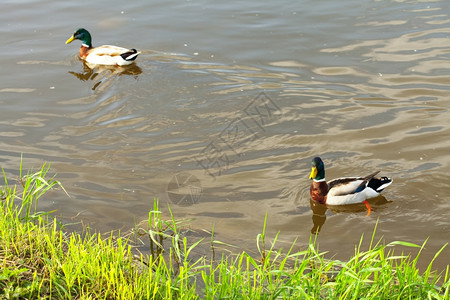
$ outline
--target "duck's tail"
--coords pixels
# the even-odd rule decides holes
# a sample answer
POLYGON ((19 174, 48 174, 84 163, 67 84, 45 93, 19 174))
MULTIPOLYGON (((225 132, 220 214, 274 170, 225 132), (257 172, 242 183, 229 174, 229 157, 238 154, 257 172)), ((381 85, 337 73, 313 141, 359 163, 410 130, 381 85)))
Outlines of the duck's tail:
POLYGON ((390 178, 386 177, 382 177, 380 178, 373 178, 369 181, 368 186, 377 192, 380 193, 394 181, 390 178))
POLYGON ((122 58, 127 61, 134 61, 141 52, 139 52, 135 49, 130 49, 130 51, 121 54, 121 56, 122 58))

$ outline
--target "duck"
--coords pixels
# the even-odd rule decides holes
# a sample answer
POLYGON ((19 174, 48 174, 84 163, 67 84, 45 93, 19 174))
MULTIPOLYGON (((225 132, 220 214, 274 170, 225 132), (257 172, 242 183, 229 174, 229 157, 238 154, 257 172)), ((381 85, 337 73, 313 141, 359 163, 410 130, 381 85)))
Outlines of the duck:
POLYGON ((80 58, 90 64, 95 65, 106 65, 123 66, 132 64, 137 57, 141 53, 134 49, 128 49, 116 46, 109 45, 105 45, 94 47, 92 45, 92 38, 89 32, 85 28, 81 28, 74 32, 74 34, 65 42, 68 44, 77 39, 81 40, 82 44, 79 53, 80 58))
POLYGON ((364 177, 349 177, 339 178, 326 182, 325 177, 325 167, 321 157, 314 157, 312 160, 312 169, 309 177, 312 181, 310 188, 310 195, 312 200, 319 203, 327 205, 336 206, 363 203, 366 205, 368 211, 366 216, 369 216, 371 212, 371 208, 367 200, 379 196, 382 191, 387 187, 392 184, 393 180, 387 177, 382 177, 378 178, 374 177, 381 171, 377 171, 364 177))

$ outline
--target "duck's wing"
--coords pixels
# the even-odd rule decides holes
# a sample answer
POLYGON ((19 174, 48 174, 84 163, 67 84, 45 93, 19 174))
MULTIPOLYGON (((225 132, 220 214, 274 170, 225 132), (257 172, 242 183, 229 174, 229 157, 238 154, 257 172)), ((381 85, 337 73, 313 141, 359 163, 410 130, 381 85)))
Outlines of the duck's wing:
POLYGON ((104 45, 102 46, 94 47, 89 50, 89 54, 91 54, 101 56, 109 56, 113 57, 115 56, 119 56, 122 54, 130 51, 130 49, 125 48, 116 46, 108 45, 104 45))
POLYGON ((352 194, 356 193, 358 189, 361 189, 361 186, 365 186, 365 178, 359 177, 347 177, 345 178, 339 178, 332 180, 328 183, 329 189, 328 193, 328 197, 337 196, 343 196, 352 194))
POLYGON ((368 184, 380 171, 377 171, 365 177, 351 177, 341 178, 335 179, 329 182, 328 181, 329 189, 328 196, 342 196, 362 192, 366 188, 368 184))
POLYGON ((86 57, 86 61, 93 64, 112 65, 124 65, 131 64, 136 58, 140 53, 135 49, 129 49, 116 46, 108 45, 104 45, 102 46, 96 47, 89 49, 86 57))

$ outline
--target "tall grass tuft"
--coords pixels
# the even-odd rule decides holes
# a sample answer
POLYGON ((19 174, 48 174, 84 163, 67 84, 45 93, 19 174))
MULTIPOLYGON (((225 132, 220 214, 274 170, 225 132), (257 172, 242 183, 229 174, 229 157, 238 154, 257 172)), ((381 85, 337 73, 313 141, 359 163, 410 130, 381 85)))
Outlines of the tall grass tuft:
POLYGON ((445 272, 444 276, 431 272, 433 262, 446 246, 442 247, 435 256, 424 273, 420 275, 416 266, 417 262, 426 242, 422 246, 398 241, 383 245, 380 240, 374 245, 375 228, 371 241, 369 249, 365 251, 361 249, 362 237, 353 257, 347 262, 325 259, 325 253, 318 250, 315 245, 315 241, 311 240, 307 249, 300 251, 294 251, 294 244, 285 254, 274 249, 278 234, 267 250, 265 233, 266 223, 264 221, 263 232, 257 236, 257 244, 261 260, 257 260, 245 252, 235 256, 223 256, 220 262, 216 265, 211 264, 209 269, 202 271, 202 279, 205 284, 204 295, 205 299, 220 299, 224 298, 241 299, 391 299, 448 299, 449 287, 449 267, 445 272), (404 254, 398 256, 394 255, 393 248, 398 245, 420 249, 419 254, 414 258, 404 254), (444 284, 439 287, 438 282, 443 279, 444 284))
POLYGON ((423 273, 416 267, 427 241, 420 245, 397 241, 386 244, 375 240, 376 227, 367 250, 362 249, 363 237, 355 248, 355 253, 348 261, 326 260, 326 252, 320 252, 312 234, 308 244, 300 248, 295 243, 286 251, 278 250, 276 246, 278 234, 270 241, 266 234, 267 215, 264 221, 262 231, 255 240, 259 256, 255 257, 244 251, 229 255, 218 255, 216 246, 226 244, 214 239, 213 232, 209 242, 212 254, 210 258, 193 254, 203 240, 188 241, 182 229, 186 221, 176 220, 170 208, 168 220, 164 220, 157 199, 147 221, 136 226, 133 237, 148 238, 151 248, 144 254, 133 249, 131 241, 124 237, 106 236, 90 233, 65 233, 58 224, 47 212, 37 212, 37 201, 51 189, 62 186, 54 177, 49 178, 50 165, 44 164, 38 172, 29 172, 22 177, 22 164, 20 168, 20 184, 10 186, 3 170, 5 184, 0 189, 0 299, 238 299, 449 299, 450 279, 449 265, 444 272, 439 274, 434 271, 433 264, 446 245, 438 251, 423 273), (418 254, 414 256, 405 253, 395 254, 394 249, 399 246, 418 249, 418 254))
POLYGON ((160 256, 146 260, 143 256, 135 257, 132 252, 132 248, 125 238, 86 233, 82 235, 77 233, 67 234, 62 231, 55 219, 51 219, 48 214, 37 212, 37 202, 44 193, 57 186, 62 187, 53 177, 47 179, 50 166, 45 164, 38 172, 29 172, 21 178, 18 185, 10 186, 5 176, 5 184, 1 187, 0 226, 0 299, 168 299, 177 298, 181 295, 195 295, 195 287, 188 285, 182 289, 180 283, 185 277, 174 276, 173 268, 160 256), (145 262, 149 268, 143 268, 145 262))

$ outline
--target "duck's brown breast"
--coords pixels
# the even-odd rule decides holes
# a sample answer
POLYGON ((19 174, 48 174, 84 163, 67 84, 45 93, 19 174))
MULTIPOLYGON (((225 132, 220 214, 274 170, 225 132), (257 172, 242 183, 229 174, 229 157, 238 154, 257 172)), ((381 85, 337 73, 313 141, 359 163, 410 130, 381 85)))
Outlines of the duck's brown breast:
POLYGON ((88 53, 88 51, 90 48, 83 46, 81 46, 79 50, 79 54, 80 58, 85 59, 87 57, 88 53))
POLYGON ((324 181, 315 181, 313 180, 310 187, 310 195, 313 201, 323 204, 325 204, 326 200, 326 196, 328 192, 328 184, 324 181))

